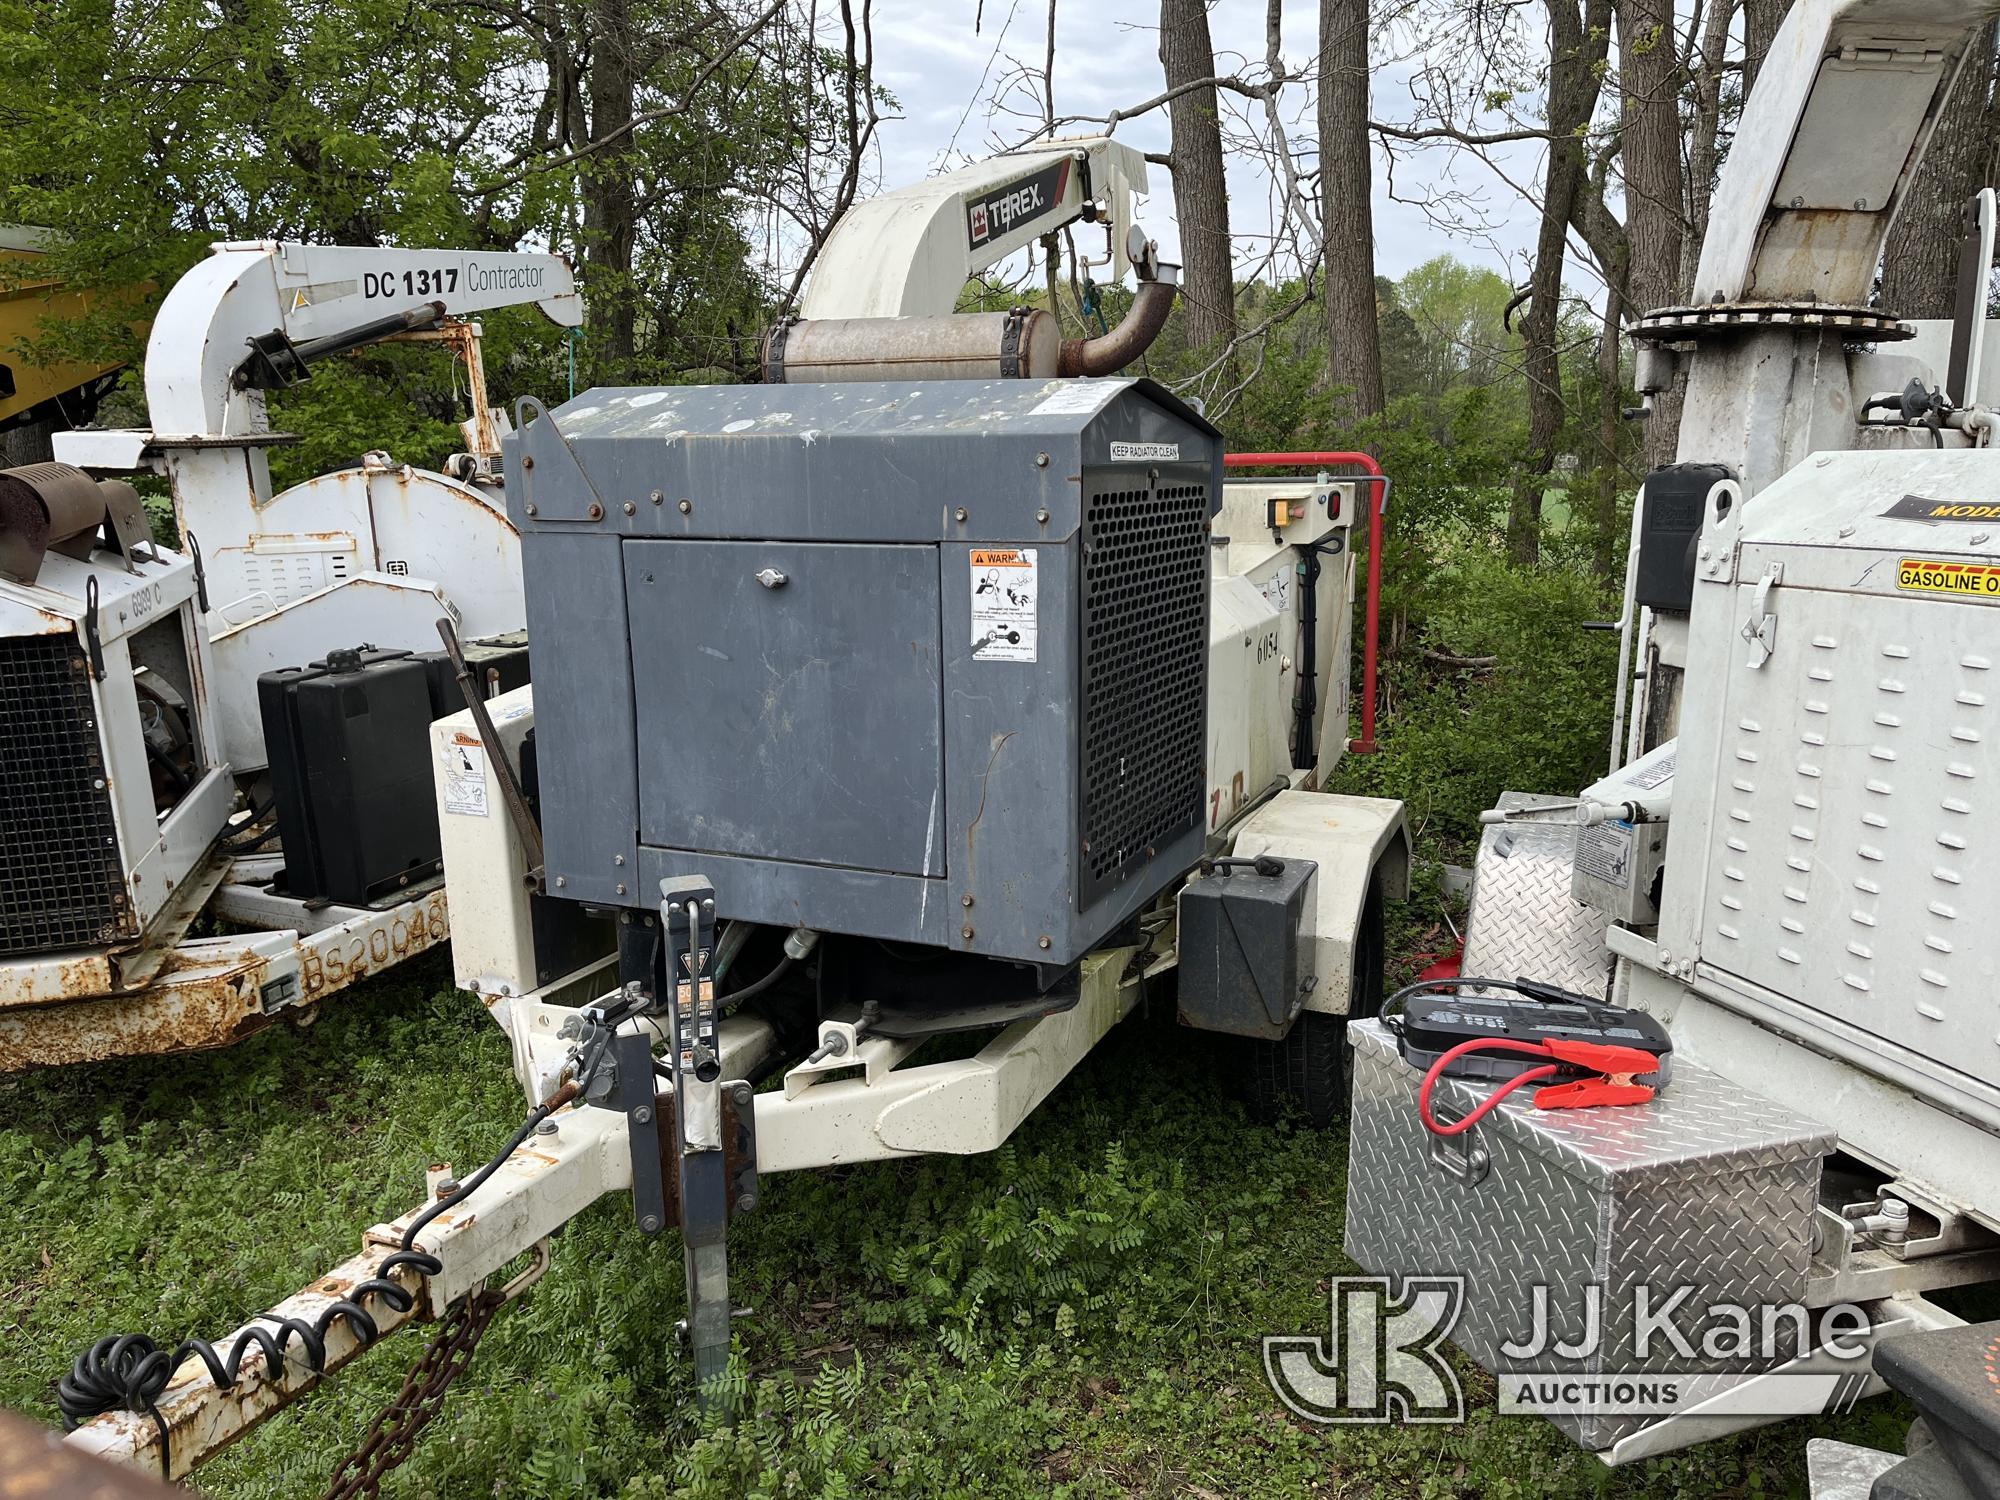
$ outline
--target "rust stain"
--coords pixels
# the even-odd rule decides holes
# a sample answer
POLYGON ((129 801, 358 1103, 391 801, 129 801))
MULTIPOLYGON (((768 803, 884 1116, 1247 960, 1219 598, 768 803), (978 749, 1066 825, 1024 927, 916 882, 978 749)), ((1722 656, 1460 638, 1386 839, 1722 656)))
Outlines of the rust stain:
MULTIPOLYGON (((16 1010, 0 1016, 0 1073, 127 1056, 201 1050, 227 1045, 260 1029, 272 1020, 240 993, 235 972, 226 972, 164 989, 157 987, 134 996, 114 996, 16 1010)), ((161 976, 171 974, 176 962, 170 958, 161 976)))

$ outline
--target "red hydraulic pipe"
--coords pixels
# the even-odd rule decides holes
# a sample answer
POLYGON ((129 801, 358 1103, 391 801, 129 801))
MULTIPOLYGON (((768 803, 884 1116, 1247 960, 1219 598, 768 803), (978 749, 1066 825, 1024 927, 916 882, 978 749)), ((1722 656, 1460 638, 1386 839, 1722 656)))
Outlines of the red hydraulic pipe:
POLYGON ((1291 468, 1346 466, 1362 469, 1372 482, 1376 501, 1370 508, 1364 659, 1364 678, 1361 735, 1349 742, 1349 751, 1366 755, 1377 750, 1375 734, 1378 672, 1381 569, 1384 518, 1390 481, 1372 456, 1363 452, 1280 452, 1272 453, 1227 453, 1223 461, 1228 468, 1286 467, 1291 468))

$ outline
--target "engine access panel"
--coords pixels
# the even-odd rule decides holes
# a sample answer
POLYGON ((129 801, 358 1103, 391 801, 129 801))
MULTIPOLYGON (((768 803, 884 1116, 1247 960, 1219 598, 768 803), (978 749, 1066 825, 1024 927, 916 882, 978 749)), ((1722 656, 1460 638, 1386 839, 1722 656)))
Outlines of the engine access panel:
POLYGON ((1052 965, 1075 962, 1199 859, 1204 826, 1210 528, 1221 494, 1220 435, 1195 413, 1150 381, 1103 380, 595 390, 550 413, 528 405, 507 449, 509 507, 522 531, 530 629, 545 669, 536 690, 549 889, 594 904, 651 907, 663 877, 699 872, 713 881, 722 915, 1052 965))

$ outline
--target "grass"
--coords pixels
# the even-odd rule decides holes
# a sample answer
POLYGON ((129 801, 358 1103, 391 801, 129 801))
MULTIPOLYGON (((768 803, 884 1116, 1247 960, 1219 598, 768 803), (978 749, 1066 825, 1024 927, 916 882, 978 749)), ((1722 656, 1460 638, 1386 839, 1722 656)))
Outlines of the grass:
MULTIPOLYGON (((557 1239, 554 1269, 532 1294, 501 1314, 443 1412, 383 1493, 398 1497, 912 1495, 1721 1496, 1803 1495, 1803 1441, 1819 1431, 1896 1446, 1908 1413, 1879 1399, 1839 1422, 1792 1423, 1611 1474, 1540 1422, 1494 1415, 1489 1382, 1467 1367, 1474 1415, 1464 1428, 1321 1429, 1288 1419, 1263 1380, 1259 1335, 1325 1329, 1327 1277, 1343 1272, 1344 1140, 1340 1134, 1251 1125, 1233 1099, 1214 1043, 1164 1023, 1134 1021, 1116 1031, 999 1153, 776 1177, 732 1237, 743 1381, 733 1427, 699 1415, 670 1332, 683 1306, 677 1240, 643 1241, 623 1200, 600 1203, 557 1239)), ((307 1032, 278 1029, 225 1053, 66 1070, 1 1084, 0 1402, 54 1422, 53 1385, 75 1351, 106 1331, 220 1334, 354 1251, 362 1230, 415 1201, 427 1162, 482 1160, 523 1112, 500 1035, 434 956, 357 989, 307 1032)), ((316 1494, 419 1351, 404 1334, 204 1469, 202 1488, 226 1498, 316 1494)))

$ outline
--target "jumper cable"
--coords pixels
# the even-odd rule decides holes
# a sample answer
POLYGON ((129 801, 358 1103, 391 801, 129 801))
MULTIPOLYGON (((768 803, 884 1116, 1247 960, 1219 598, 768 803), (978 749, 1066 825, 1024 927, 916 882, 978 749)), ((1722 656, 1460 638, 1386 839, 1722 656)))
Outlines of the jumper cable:
POLYGON ((1656 1097, 1655 1087, 1635 1081, 1638 1076, 1657 1073, 1661 1060, 1641 1049, 1585 1041, 1554 1038, 1533 1042, 1494 1037, 1473 1039, 1457 1044, 1439 1056, 1427 1072, 1418 1092, 1418 1111, 1425 1128, 1436 1136, 1454 1136, 1469 1129, 1517 1089, 1568 1070, 1583 1070, 1592 1075, 1540 1088, 1534 1093, 1534 1108, 1550 1110, 1645 1103, 1656 1097), (1485 1100, 1463 1117, 1449 1124, 1440 1124, 1431 1113, 1430 1101, 1435 1085, 1455 1060, 1477 1051, 1497 1051, 1550 1059, 1505 1081, 1485 1100))

